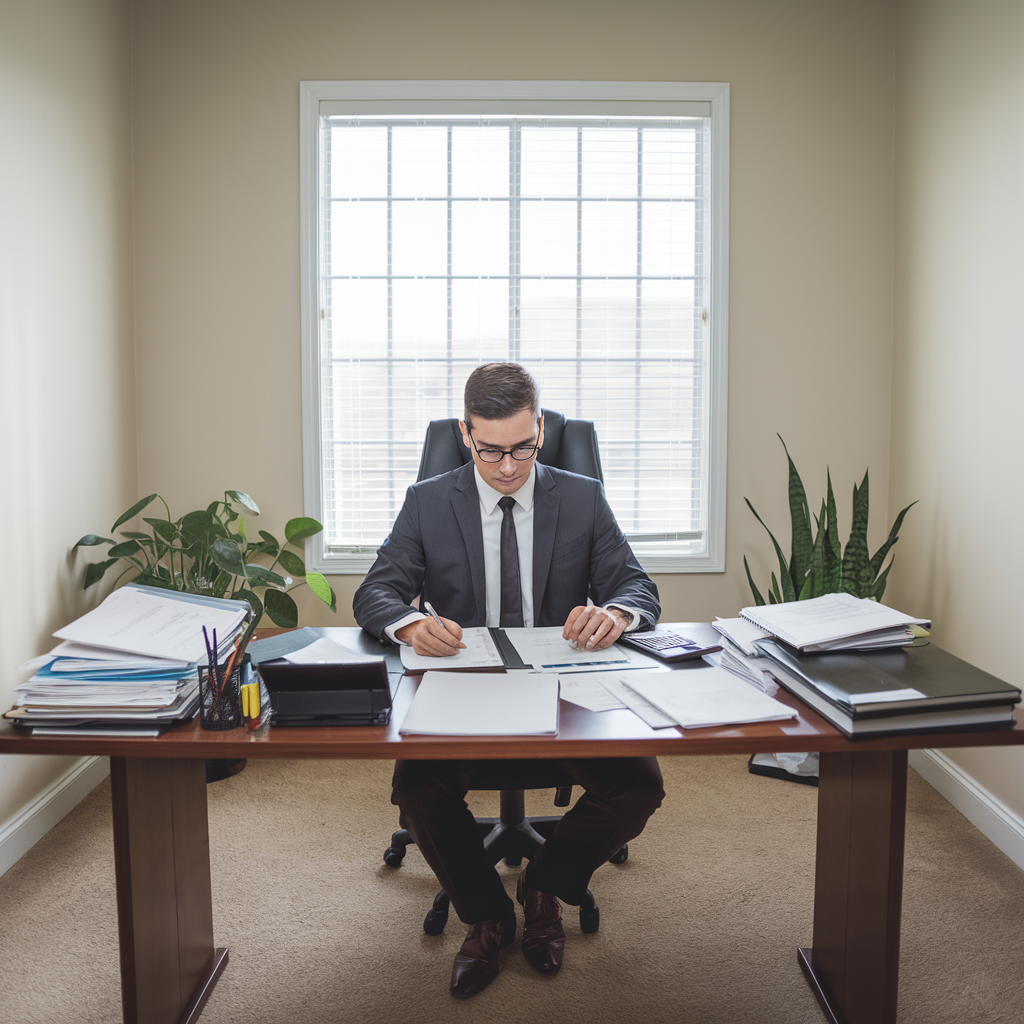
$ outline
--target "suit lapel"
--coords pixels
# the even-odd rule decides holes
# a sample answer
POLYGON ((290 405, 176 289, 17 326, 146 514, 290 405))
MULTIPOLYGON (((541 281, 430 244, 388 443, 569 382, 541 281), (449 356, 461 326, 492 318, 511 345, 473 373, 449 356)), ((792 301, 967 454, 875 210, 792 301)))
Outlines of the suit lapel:
POLYGON ((558 517, 559 499, 554 480, 543 465, 536 463, 537 477, 534 496, 533 551, 534 622, 538 621, 547 584, 558 517))
POLYGON ((476 620, 484 624, 486 617, 486 590, 481 519, 478 494, 474 478, 474 466, 472 462, 458 473, 451 496, 452 507, 461 532, 467 553, 476 611, 476 620))

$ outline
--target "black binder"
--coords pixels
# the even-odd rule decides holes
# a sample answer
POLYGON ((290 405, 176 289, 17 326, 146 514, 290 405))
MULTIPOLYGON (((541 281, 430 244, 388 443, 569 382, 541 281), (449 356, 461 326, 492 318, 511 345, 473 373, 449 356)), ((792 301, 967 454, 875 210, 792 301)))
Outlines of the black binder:
POLYGON ((392 702, 386 665, 384 657, 368 657, 362 661, 339 664, 295 664, 283 658, 260 662, 258 669, 266 686, 273 711, 271 725, 279 726, 383 725, 390 721, 392 702))

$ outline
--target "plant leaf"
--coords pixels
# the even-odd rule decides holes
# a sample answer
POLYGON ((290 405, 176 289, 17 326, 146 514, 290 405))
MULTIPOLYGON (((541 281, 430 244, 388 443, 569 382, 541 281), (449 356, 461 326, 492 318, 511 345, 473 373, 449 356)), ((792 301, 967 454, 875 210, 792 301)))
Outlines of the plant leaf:
POLYGON ((247 601, 250 605, 257 620, 257 621, 264 615, 264 608, 263 604, 254 592, 244 588, 237 591, 234 596, 235 598, 247 601))
POLYGON ((268 590, 265 595, 265 610, 267 614, 276 625, 288 628, 292 628, 298 626, 298 611, 295 602, 287 593, 277 590, 268 590))
POLYGON ((114 565, 119 560, 116 558, 112 558, 107 560, 87 565, 83 589, 87 589, 99 581, 110 567, 114 565))
POLYGON ((288 521, 285 526, 285 534, 287 543, 297 543, 307 538, 320 533, 323 529, 322 525, 314 519, 309 517, 298 517, 288 521))
POLYGON ((313 593, 322 601, 329 606, 333 613, 337 611, 336 598, 333 589, 322 574, 315 572, 311 572, 306 575, 306 581, 313 593))
MULTIPOLYGON (((290 581, 261 565, 250 563, 245 566, 245 572, 252 586, 265 586, 277 588, 284 588, 290 581)), ((269 598, 269 592, 264 598, 269 598)))
POLYGON ((791 538, 790 573, 795 591, 801 591, 811 566, 813 543, 808 505, 804 485, 781 435, 777 434, 786 454, 788 465, 788 492, 791 520, 791 538))
POLYGON ((237 544, 225 539, 217 539, 210 546, 210 555, 215 564, 223 571, 231 575, 247 578, 246 566, 243 561, 241 552, 237 544))
POLYGON ((764 600, 753 581, 746 556, 744 554, 744 565, 749 585, 755 601, 755 605, 760 606, 765 604, 764 600))
POLYGON ((854 485, 853 496, 853 517, 850 535, 844 554, 842 567, 843 577, 843 590, 857 597, 867 597, 874 577, 869 577, 869 564, 867 542, 867 531, 869 508, 868 472, 866 471, 860 487, 854 485))
POLYGON ((259 530, 259 534, 263 541, 261 548, 265 553, 273 557, 277 556, 280 549, 279 543, 275 537, 264 530, 259 530))
POLYGON ((839 531, 836 504, 829 471, 827 469, 827 488, 826 511, 827 516, 825 540, 823 547, 824 578, 823 585, 823 593, 838 593, 842 591, 842 551, 839 539, 839 531))
MULTIPOLYGON (((782 596, 779 600, 792 601, 796 600, 796 593, 785 557, 778 543, 771 532, 756 511, 748 499, 743 498, 759 523, 767 530, 776 551, 780 568, 780 576, 782 580, 782 596)), ((776 593, 779 590, 776 585, 776 593)))
POLYGON ((304 562, 298 555, 287 549, 280 552, 279 559, 279 563, 285 571, 293 575, 302 577, 306 576, 306 570, 304 562))
POLYGON ((197 510, 187 514, 178 521, 178 528, 186 544, 191 544, 196 540, 206 536, 215 530, 218 524, 216 518, 207 510, 197 510))
POLYGON ((177 536, 177 530, 176 525, 167 520, 151 518, 144 518, 143 521, 150 525, 155 533, 168 542, 173 541, 177 536))
POLYGON ((130 540, 125 542, 117 544, 110 548, 108 553, 111 557, 118 558, 126 558, 142 550, 136 540, 130 540))
POLYGON ((914 501, 901 511, 894 522, 887 539, 871 559, 869 565, 872 581, 877 576, 886 555, 898 539, 898 534, 907 511, 918 502, 914 501))
POLYGON ((228 490, 224 492, 228 499, 238 504, 249 514, 257 517, 260 513, 259 507, 255 502, 247 493, 237 490, 228 490))
POLYGON ((887 577, 894 562, 894 556, 874 583, 871 596, 876 600, 880 602, 886 587, 887 577))
POLYGON ((155 492, 147 497, 140 500, 123 514, 111 527, 111 532, 116 531, 119 526, 132 519, 143 509, 155 499, 159 497, 155 492))
POLYGON ((101 544, 114 544, 114 540, 110 538, 106 538, 93 534, 89 534, 82 537, 74 546, 75 548, 79 546, 95 546, 101 544))

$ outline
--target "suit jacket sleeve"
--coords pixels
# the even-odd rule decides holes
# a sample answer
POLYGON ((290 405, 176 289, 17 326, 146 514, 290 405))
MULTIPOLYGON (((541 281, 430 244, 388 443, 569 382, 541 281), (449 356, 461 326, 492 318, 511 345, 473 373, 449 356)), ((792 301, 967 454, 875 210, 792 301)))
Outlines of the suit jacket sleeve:
POLYGON ((592 601, 597 605, 619 604, 633 608, 642 614, 637 629, 651 628, 660 618, 661 609, 657 587, 639 564, 617 522, 604 494, 603 487, 599 486, 595 508, 594 532, 591 553, 590 584, 592 601))
POLYGON ((376 560, 354 595, 353 610, 357 623, 379 639, 385 639, 384 628, 416 610, 410 603, 422 591, 425 569, 425 560, 416 489, 410 486, 391 533, 378 550, 376 560))

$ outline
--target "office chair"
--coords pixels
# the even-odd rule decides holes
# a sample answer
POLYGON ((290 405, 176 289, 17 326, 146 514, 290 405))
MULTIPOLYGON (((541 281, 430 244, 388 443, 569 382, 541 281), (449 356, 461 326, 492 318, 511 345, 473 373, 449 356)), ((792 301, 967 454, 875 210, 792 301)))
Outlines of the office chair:
MULTIPOLYGON (((477 818, 486 851, 492 855, 495 863, 503 857, 507 865, 515 867, 532 857, 552 831, 559 816, 526 817, 524 791, 528 789, 555 788, 554 805, 566 808, 570 803, 573 778, 557 765, 524 761, 487 763, 473 787, 477 790, 500 790, 500 814, 499 818, 477 818)), ((544 443, 537 460, 546 465, 604 481, 595 429, 591 421, 568 419, 558 412, 544 410, 544 443)), ((460 467, 471 461, 470 451, 463 441, 458 419, 433 420, 428 426, 416 482, 460 467)), ((437 894, 422 926, 427 934, 438 935, 445 929, 449 911, 449 899, 443 890, 437 894)), ((413 841, 406 829, 395 831, 383 857, 385 864, 398 868, 413 841)), ((599 909, 589 889, 579 910, 581 930, 586 933, 597 932, 599 925, 599 909)), ((628 858, 628 846, 623 846, 610 860, 619 865, 628 858)))

